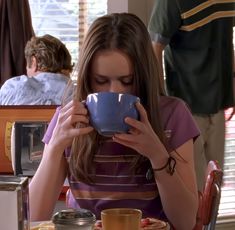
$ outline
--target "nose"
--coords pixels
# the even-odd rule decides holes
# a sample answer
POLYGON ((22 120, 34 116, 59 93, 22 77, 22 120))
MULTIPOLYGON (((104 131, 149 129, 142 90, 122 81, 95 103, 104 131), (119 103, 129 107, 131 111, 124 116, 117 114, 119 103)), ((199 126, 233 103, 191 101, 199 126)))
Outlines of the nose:
POLYGON ((124 89, 121 83, 122 82, 116 81, 115 82, 111 82, 109 91, 111 92, 122 93, 124 92, 124 89))

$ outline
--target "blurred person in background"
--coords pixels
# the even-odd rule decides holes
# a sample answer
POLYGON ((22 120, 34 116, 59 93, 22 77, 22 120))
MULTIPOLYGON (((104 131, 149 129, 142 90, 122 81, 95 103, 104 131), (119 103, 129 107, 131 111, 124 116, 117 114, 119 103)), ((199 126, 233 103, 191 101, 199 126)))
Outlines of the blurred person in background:
POLYGON ((27 76, 25 75, 14 77, 6 81, 2 86, 0 90, 0 105, 60 105, 62 96, 65 88, 70 78, 69 76, 72 70, 73 66, 71 62, 71 56, 65 45, 58 39, 50 35, 45 35, 41 37, 32 37, 30 41, 27 42, 25 49, 25 56, 27 64, 26 68, 27 70, 27 76))
POLYGON ((201 190, 204 184, 204 178, 206 165, 211 160, 217 160, 222 168, 224 163, 225 127, 225 121, 224 110, 230 107, 234 107, 233 86, 233 29, 235 12, 234 7, 234 1, 218 2, 203 0, 188 0, 184 1, 172 0, 157 0, 155 3, 149 25, 149 31, 157 58, 162 67, 161 80, 162 84, 164 84, 162 56, 164 49, 164 55, 165 73, 167 90, 169 95, 178 97, 182 99, 188 104, 201 131, 201 135, 195 143, 195 165, 199 189, 201 190))

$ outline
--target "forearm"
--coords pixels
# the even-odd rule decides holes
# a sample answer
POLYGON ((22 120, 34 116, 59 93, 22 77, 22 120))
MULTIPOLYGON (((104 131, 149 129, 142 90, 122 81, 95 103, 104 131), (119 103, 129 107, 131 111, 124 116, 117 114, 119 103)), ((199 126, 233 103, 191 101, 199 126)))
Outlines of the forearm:
POLYGON ((165 214, 166 213, 167 217, 176 230, 184 230, 192 229, 196 222, 196 215, 198 207, 198 200, 197 196, 192 192, 186 188, 180 177, 176 171, 172 176, 165 171, 155 173, 155 177, 162 203, 165 214))
MULTIPOLYGON (((155 178, 158 188, 164 210, 168 218, 173 225, 177 230, 192 229, 195 224, 198 205, 198 193, 197 191, 195 174, 193 165, 192 148, 192 141, 190 140, 178 149, 177 148, 177 152, 183 154, 183 158, 181 160, 178 154, 172 155, 176 161, 175 171, 172 176, 167 172, 167 168, 159 171, 154 171, 155 178), (187 216, 187 219, 184 217, 187 216), (185 152, 188 154, 184 154, 185 152)), ((159 168, 163 166, 167 161, 169 155, 163 145, 158 154, 154 154, 151 163, 153 168, 159 168)))
POLYGON ((61 151, 50 146, 46 146, 43 154, 43 158, 37 171, 29 185, 29 193, 30 213, 30 217, 32 221, 46 220, 50 219, 55 206, 55 204, 58 198, 66 176, 67 170, 67 164, 64 157, 62 153, 58 152, 61 151))

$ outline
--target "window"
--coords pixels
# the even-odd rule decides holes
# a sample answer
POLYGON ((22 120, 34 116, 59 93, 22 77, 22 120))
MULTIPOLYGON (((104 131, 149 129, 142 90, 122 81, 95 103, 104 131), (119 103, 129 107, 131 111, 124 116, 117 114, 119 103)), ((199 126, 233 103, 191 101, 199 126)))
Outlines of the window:
POLYGON ((87 29, 94 19, 98 17, 107 13, 107 0, 45 0, 29 0, 30 7, 31 11, 33 25, 36 36, 41 36, 45 34, 50 34, 60 39, 66 46, 70 52, 74 63, 76 63, 78 58, 79 46, 83 39, 85 33, 87 29))
MULTIPOLYGON (((226 126, 225 147, 225 152, 224 173, 223 181, 224 180, 222 188, 221 199, 219 209, 219 216, 218 220, 228 219, 229 220, 233 220, 234 222, 235 216, 235 115, 231 120, 226 122, 226 126)), ((232 110, 228 109, 225 114, 226 114, 226 118, 230 114, 232 110)), ((233 42, 235 48, 235 27, 234 30, 234 34, 233 38, 234 38, 233 42)))
MULTIPOLYGON (((226 130, 225 151, 224 173, 222 191, 220 204, 219 209, 219 217, 222 219, 227 218, 225 219, 235 218, 235 115, 231 120, 226 122, 226 130)), ((230 109, 226 111, 226 118, 231 113, 231 109, 230 109)))

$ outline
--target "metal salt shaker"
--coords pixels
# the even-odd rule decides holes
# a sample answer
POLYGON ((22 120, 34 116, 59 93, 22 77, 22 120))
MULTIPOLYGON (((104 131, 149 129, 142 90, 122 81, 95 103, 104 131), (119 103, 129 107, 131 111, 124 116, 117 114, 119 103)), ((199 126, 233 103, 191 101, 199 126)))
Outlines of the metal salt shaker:
POLYGON ((73 209, 68 209, 66 210, 62 210, 54 214, 52 220, 55 226, 55 230, 93 230, 96 219, 95 215, 91 212, 89 210, 83 209, 77 209, 79 210, 73 209))

